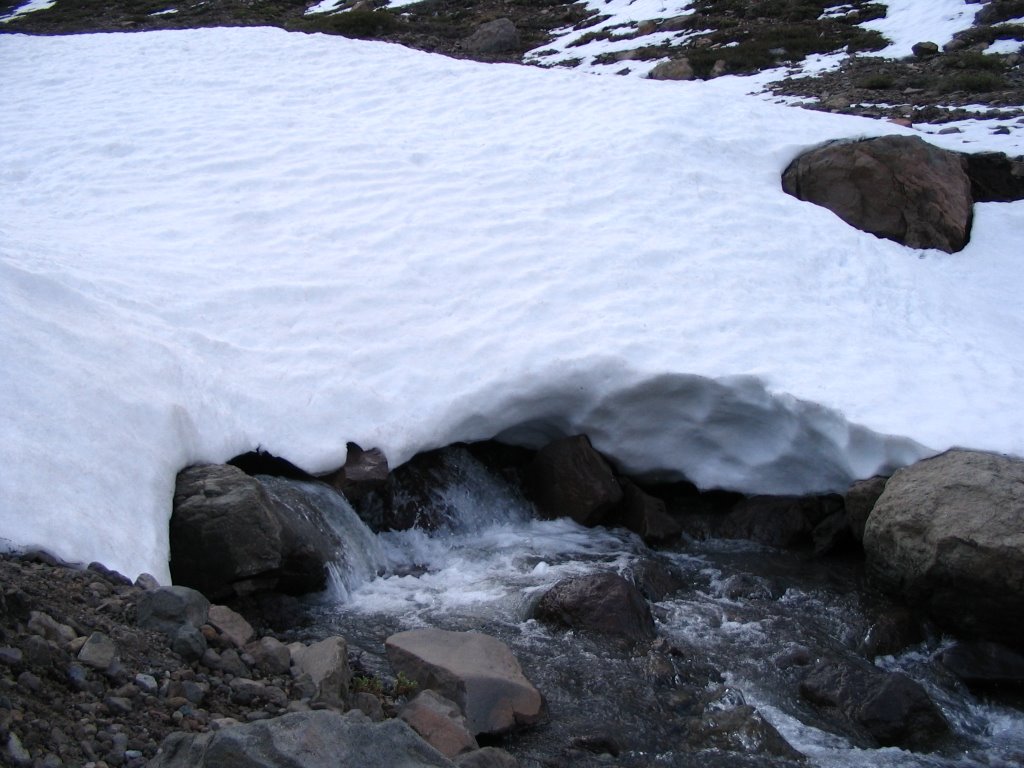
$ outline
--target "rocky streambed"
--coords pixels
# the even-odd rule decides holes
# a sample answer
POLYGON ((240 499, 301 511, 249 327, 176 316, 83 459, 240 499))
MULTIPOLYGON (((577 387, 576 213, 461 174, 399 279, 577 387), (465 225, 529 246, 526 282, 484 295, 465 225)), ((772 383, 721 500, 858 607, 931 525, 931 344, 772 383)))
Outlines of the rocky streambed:
MULTIPOLYGON (((0 559, 0 751, 6 764, 21 766, 134 766, 334 764, 520 766, 607 765, 1009 766, 1024 763, 1024 662, 1020 654, 1019 591, 998 582, 1019 572, 1019 460, 955 451, 898 473, 855 485, 846 496, 748 497, 721 492, 702 493, 688 485, 644 486, 621 476, 579 436, 531 453, 491 443, 427 453, 391 473, 378 453, 351 448, 349 464, 330 478, 313 479, 265 454, 240 457, 235 466, 196 468, 181 474, 175 517, 205 498, 207 521, 230 500, 257 499, 277 521, 278 563, 266 548, 267 569, 230 575, 231 557, 246 549, 220 549, 220 583, 204 583, 218 606, 190 587, 161 587, 144 575, 135 583, 98 565, 72 567, 37 552, 0 559), (872 540, 902 526, 917 552, 934 545, 941 558, 874 556, 872 540), (284 594, 317 575, 318 551, 334 558, 320 565, 323 590, 297 597, 284 594), (297 515, 320 546, 304 543, 280 519, 297 515), (958 547, 957 517, 977 521, 971 544, 958 547), (892 515, 910 497, 923 517, 892 515), (988 571, 977 556, 986 549, 999 554, 988 571), (926 530, 928 520, 942 521, 939 534, 926 530), (902 564, 925 563, 911 574, 902 564)), ((234 531, 250 546, 259 539, 251 526, 234 531)), ((189 555, 175 548, 176 575, 189 555)))

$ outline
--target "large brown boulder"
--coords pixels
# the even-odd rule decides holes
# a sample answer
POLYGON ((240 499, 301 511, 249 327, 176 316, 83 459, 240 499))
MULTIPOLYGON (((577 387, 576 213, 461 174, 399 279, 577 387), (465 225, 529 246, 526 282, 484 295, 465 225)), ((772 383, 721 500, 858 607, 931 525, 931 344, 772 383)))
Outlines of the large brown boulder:
POLYGON ((901 595, 926 610, 939 624, 966 636, 997 641, 1019 649, 1024 647, 1024 461, 994 454, 960 450, 953 450, 896 472, 886 484, 867 521, 863 540, 870 574, 879 586, 901 595))
POLYGON ((972 219, 971 184, 962 155, 933 146, 916 137, 885 136, 868 140, 832 142, 805 153, 792 162, 783 175, 783 189, 791 195, 827 208, 854 227, 914 248, 936 248, 950 253, 962 250, 968 241, 972 219))
POLYGON ((557 440, 539 450, 527 471, 528 488, 542 516, 549 518, 570 517, 582 525, 597 525, 619 504, 624 494, 607 462, 593 447, 586 435, 578 435, 557 440))
POLYGON ((454 632, 436 629, 421 629, 398 633, 387 638, 385 645, 389 660, 396 673, 402 673, 417 683, 421 689, 432 689, 459 705, 473 735, 495 735, 538 723, 546 716, 546 706, 542 695, 524 675, 518 661, 507 645, 495 638, 476 632, 454 632))

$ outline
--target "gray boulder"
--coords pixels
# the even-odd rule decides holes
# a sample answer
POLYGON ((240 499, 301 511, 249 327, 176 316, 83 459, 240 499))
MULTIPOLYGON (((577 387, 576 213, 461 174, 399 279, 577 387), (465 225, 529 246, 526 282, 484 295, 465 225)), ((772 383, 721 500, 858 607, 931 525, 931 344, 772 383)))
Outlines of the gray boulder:
POLYGON ((140 593, 136 607, 137 623, 142 628, 156 630, 173 637, 182 626, 200 627, 208 621, 210 604, 204 595, 194 589, 183 586, 171 586, 157 588, 140 593))
POLYGON ((518 30, 513 22, 507 18, 502 18, 481 24, 470 36, 463 40, 463 46, 466 50, 477 53, 500 53, 516 51, 520 48, 520 38, 518 30))
POLYGON ((540 449, 527 470, 527 485, 541 515, 548 518, 570 517, 582 525, 596 525, 601 523, 607 514, 619 504, 623 496, 622 490, 605 459, 595 450, 586 435, 578 435, 557 440, 540 449))
POLYGON ((850 225, 869 233, 915 248, 936 248, 950 253, 962 250, 969 238, 973 212, 970 182, 962 155, 933 146, 916 137, 887 136, 860 141, 836 141, 806 152, 791 163, 784 173, 782 183, 784 192, 829 209, 850 225))
POLYGON ((148 764, 148 768, 274 768, 300 765, 304 768, 337 768, 341 766, 358 766, 362 768, 449 768, 454 765, 425 742, 400 719, 375 724, 359 711, 343 715, 327 710, 295 713, 202 734, 174 732, 164 740, 157 754, 148 764))
POLYGON ((495 735, 540 722, 546 716, 546 706, 542 695, 524 675, 518 661, 507 645, 495 638, 477 632, 453 632, 435 629, 404 631, 387 638, 385 645, 390 662, 396 673, 402 673, 418 683, 420 689, 432 689, 458 704, 466 717, 473 735, 495 735))
POLYGON ((260 484, 241 470, 229 465, 207 465, 187 468, 178 474, 170 523, 171 574, 175 583, 193 587, 214 600, 229 598, 238 592, 236 585, 277 570, 281 563, 281 524, 260 484))
POLYGON ((340 708, 348 698, 352 675, 348 660, 348 651, 345 639, 339 636, 332 636, 309 646, 295 645, 291 651, 292 661, 299 675, 308 675, 314 688, 313 701, 340 708))
POLYGON ((937 748, 950 734, 949 726, 938 708, 919 685, 903 674, 886 672, 869 664, 856 664, 833 661, 822 661, 810 672, 799 686, 801 696, 833 718, 833 726, 868 746, 894 746, 915 751, 927 751, 937 748))
POLYGON ((655 635, 654 621, 647 602, 637 588, 616 573, 601 572, 566 578, 557 583, 543 595, 534 610, 535 618, 548 624, 597 633, 631 643, 652 639, 655 635))
POLYGON ((962 635, 999 642, 1018 649, 1024 646, 1024 461, 987 453, 953 450, 899 471, 888 481, 867 522, 864 539, 869 574, 878 585, 926 610, 937 623, 962 635))
POLYGON ((687 57, 683 57, 659 63, 648 74, 648 79, 659 80, 693 80, 696 76, 693 68, 687 57))

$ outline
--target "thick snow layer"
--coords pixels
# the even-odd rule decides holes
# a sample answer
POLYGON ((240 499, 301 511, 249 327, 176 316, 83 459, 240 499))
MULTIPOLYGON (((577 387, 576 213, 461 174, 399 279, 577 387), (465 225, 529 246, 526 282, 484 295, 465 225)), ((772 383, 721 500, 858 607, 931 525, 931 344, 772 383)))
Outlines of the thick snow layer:
POLYGON ((891 42, 889 46, 873 55, 888 57, 904 57, 912 55, 912 46, 918 42, 929 41, 941 46, 950 41, 956 33, 971 28, 978 6, 966 0, 884 0, 887 10, 885 17, 862 23, 862 27, 879 31, 891 42))
POLYGON ((914 251, 851 229, 829 212, 782 194, 779 174, 798 153, 827 139, 902 131, 884 123, 781 107, 744 96, 745 82, 663 83, 451 60, 386 45, 260 28, 4 39, 0 52, 0 373, 0 537, 166 579, 167 531, 175 473, 190 462, 221 461, 258 445, 317 473, 343 463, 346 440, 382 448, 395 466, 422 449, 499 434, 534 445, 557 434, 585 431, 627 471, 691 477, 701 484, 767 492, 826 490, 955 444, 1024 454, 1024 312, 1021 307, 1024 204, 979 204, 972 243, 960 254, 914 251))
POLYGON ((1011 54, 1018 53, 1024 46, 1024 41, 1013 39, 999 39, 990 44, 983 53, 988 54, 1011 54))

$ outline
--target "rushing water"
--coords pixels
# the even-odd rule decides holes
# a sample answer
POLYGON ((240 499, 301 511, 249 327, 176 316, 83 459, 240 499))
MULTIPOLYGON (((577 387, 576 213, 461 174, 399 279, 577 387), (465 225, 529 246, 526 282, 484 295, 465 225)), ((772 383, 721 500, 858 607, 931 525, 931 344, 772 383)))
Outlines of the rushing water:
POLYGON ((784 766, 800 764, 784 758, 687 747, 686 713, 696 692, 717 691, 723 702, 752 704, 812 765, 825 767, 882 766, 890 768, 974 766, 996 768, 1024 765, 1024 712, 972 696, 933 660, 943 641, 935 638, 895 656, 877 658, 876 666, 905 673, 923 685, 942 710, 957 735, 956 745, 941 754, 917 754, 893 748, 863 749, 827 730, 821 718, 797 694, 797 682, 808 667, 779 662, 787 657, 855 656, 878 610, 862 586, 861 566, 855 562, 811 560, 750 545, 718 542, 692 543, 672 551, 650 552, 636 536, 622 530, 586 529, 568 520, 533 520, 529 504, 462 451, 447 458, 458 465, 454 482, 437 488, 436 499, 446 510, 448 523, 431 534, 418 529, 375 535, 364 529, 352 533, 354 514, 342 500, 345 536, 370 555, 342 556, 333 591, 311 608, 319 633, 335 632, 347 636, 363 670, 389 677, 382 641, 394 631, 426 626, 487 632, 511 645, 527 673, 549 701, 551 722, 503 742, 525 765, 784 766), (547 588, 568 575, 601 569, 630 575, 653 563, 674 574, 681 587, 654 604, 660 649, 627 651, 602 639, 546 627, 529 618, 532 604, 547 588), (573 749, 581 743, 613 743, 617 756, 573 749))

